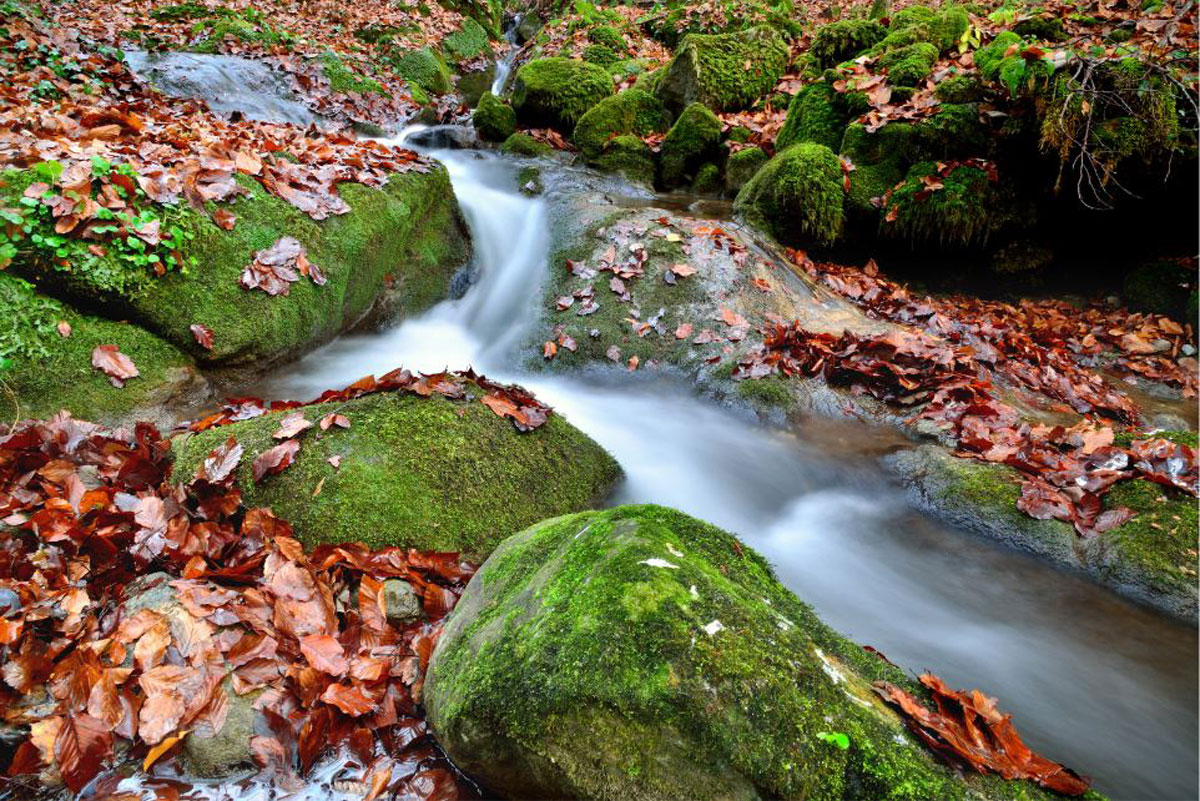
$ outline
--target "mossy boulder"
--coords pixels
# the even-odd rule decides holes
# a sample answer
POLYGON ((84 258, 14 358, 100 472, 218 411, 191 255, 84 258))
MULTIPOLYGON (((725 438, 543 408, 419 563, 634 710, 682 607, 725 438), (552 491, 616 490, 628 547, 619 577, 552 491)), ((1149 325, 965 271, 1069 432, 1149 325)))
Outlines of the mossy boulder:
POLYGON ((0 361, 8 360, 9 368, 0 371, 0 417, 7 421, 22 418, 47 418, 64 409, 81 418, 109 424, 127 423, 136 418, 171 424, 173 411, 208 399, 208 386, 188 355, 135 324, 120 322, 82 313, 64 303, 37 293, 32 285, 8 273, 0 272, 0 361), (92 351, 99 345, 114 345, 134 362, 140 374, 116 388, 104 374, 92 366, 92 351))
POLYGON ((876 199, 881 198, 904 178, 908 166, 914 138, 914 125, 896 121, 874 132, 868 132, 863 124, 855 122, 846 127, 839 153, 848 158, 856 167, 849 175, 851 188, 846 197, 845 206, 848 214, 875 219, 877 215, 876 199))
POLYGON ((667 130, 671 121, 661 102, 654 96, 636 89, 629 89, 600 101, 583 115, 574 129, 573 141, 589 164, 598 158, 609 140, 620 135, 631 134, 642 136, 667 130))
POLYGON ((587 62, 599 65, 603 67, 608 67, 622 60, 620 55, 612 49, 605 45, 596 44, 592 44, 585 47, 582 55, 582 59, 587 62))
POLYGON ((662 183, 669 187, 680 185, 699 168, 703 163, 719 156, 721 147, 722 123, 716 115, 701 103, 692 103, 680 115, 663 140, 660 150, 662 183))
POLYGON ((462 22, 461 28, 447 36, 442 42, 442 49, 448 59, 456 63, 476 59, 485 55, 490 55, 491 51, 488 33, 476 20, 470 17, 465 17, 462 22))
POLYGON ((647 144, 637 137, 630 134, 623 134, 605 142, 601 152, 593 162, 594 166, 603 171, 621 175, 630 181, 652 187, 654 183, 656 171, 655 155, 647 144))
POLYGON ((493 791, 508 798, 701 799, 809 798, 932 799, 1038 799, 1051 797, 1030 784, 956 772, 926 750, 872 690, 872 681, 884 680, 912 689, 913 682, 898 669, 838 635, 779 583, 765 559, 722 530, 678 512, 657 506, 631 506, 550 519, 504 541, 475 575, 446 624, 426 676, 423 699, 435 737, 458 766, 493 791), (830 742, 829 732, 845 735, 846 748, 830 742))
POLYGON ((725 188, 727 193, 734 195, 769 161, 769 157, 763 149, 758 147, 750 147, 731 154, 727 160, 725 176, 725 188))
POLYGON ((494 142, 503 142, 516 131, 516 115, 514 110, 489 91, 480 96, 479 103, 472 116, 472 121, 477 132, 482 139, 494 142))
POLYGON ((720 168, 716 163, 707 162, 698 169, 692 185, 692 191, 701 194, 715 194, 721 190, 721 173, 720 168))
POLYGON ((914 5, 905 8, 892 17, 887 34, 872 48, 873 52, 880 53, 922 42, 933 45, 942 54, 957 46, 970 24, 969 14, 961 6, 949 5, 936 11, 930 7, 914 5))
MULTIPOLYGON (((175 439, 177 481, 189 479, 208 453, 232 434, 246 450, 237 476, 248 506, 268 506, 292 523, 299 538, 306 543, 361 541, 373 547, 392 545, 439 551, 460 551, 475 560, 486 556, 502 538, 546 516, 590 508, 606 496, 622 471, 604 450, 556 414, 541 427, 523 435, 480 402, 457 403, 442 398, 382 393, 338 404, 336 410, 348 418, 352 427, 321 432, 315 427, 304 433, 295 463, 282 472, 255 484, 250 470, 253 458, 278 443, 272 437, 286 411, 175 439), (341 457, 336 469, 327 459, 341 457)), ((334 409, 319 404, 301 410, 313 423, 334 409)))
POLYGON ((909 155, 917 160, 964 158, 988 152, 992 133, 988 126, 981 118, 978 105, 973 103, 943 103, 937 108, 937 113, 923 119, 912 127, 913 135, 910 142, 909 155))
POLYGON ((550 127, 569 135, 586 112, 613 92, 613 82, 607 71, 595 64, 568 58, 555 57, 529 61, 516 72, 512 100, 518 118, 523 124, 534 127, 550 127))
POLYGON ((791 244, 813 241, 825 244, 833 242, 841 233, 843 218, 843 204, 842 167, 837 155, 827 146, 806 141, 790 147, 779 153, 757 172, 738 194, 735 203, 735 211, 772 234, 780 242, 791 244))
POLYGON ((927 42, 918 42, 913 44, 891 50, 883 54, 877 62, 877 66, 887 70, 888 82, 898 87, 918 87, 930 74, 939 54, 937 47, 927 42))
POLYGON ((772 90, 786 70, 789 58, 788 48, 779 33, 771 27, 762 26, 736 32, 712 35, 692 34, 684 38, 657 85, 657 95, 668 108, 677 113, 692 103, 700 103, 716 111, 731 111, 747 108, 772 90))
POLYGON ((813 142, 824 145, 836 151, 840 145, 848 117, 837 109, 834 102, 835 93, 831 86, 823 80, 807 85, 794 95, 789 105, 784 125, 777 136, 775 146, 779 151, 801 142, 813 142))
POLYGON ((935 96, 943 103, 950 103, 957 104, 978 102, 984 99, 985 93, 982 85, 976 76, 959 74, 947 77, 938 83, 935 89, 935 96))
POLYGON ((396 72, 409 83, 419 87, 424 91, 436 94, 444 94, 454 89, 450 70, 443 57, 430 47, 420 49, 402 52, 392 57, 392 65, 396 72))
POLYGON ((983 168, 967 165, 954 166, 946 175, 940 174, 936 162, 920 162, 911 167, 904 181, 893 189, 888 210, 890 217, 883 222, 883 232, 888 236, 905 239, 914 242, 961 246, 986 243, 993 234, 1012 220, 1015 212, 1004 201, 996 182, 983 168))
POLYGON ((867 50, 885 37, 887 30, 884 26, 875 20, 855 19, 833 22, 820 28, 812 40, 811 52, 821 67, 831 67, 848 60, 867 50))
POLYGON ((525 133, 518 132, 509 136, 502 144, 500 149, 502 153, 513 156, 534 158, 552 154, 555 150, 549 145, 540 141, 525 133))

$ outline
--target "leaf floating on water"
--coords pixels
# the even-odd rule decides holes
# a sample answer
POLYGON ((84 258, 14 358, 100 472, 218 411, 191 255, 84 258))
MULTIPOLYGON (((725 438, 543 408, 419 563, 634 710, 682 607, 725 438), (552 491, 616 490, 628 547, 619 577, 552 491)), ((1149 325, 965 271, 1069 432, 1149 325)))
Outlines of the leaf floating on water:
POLYGON ((998 712, 996 699, 987 697, 976 689, 970 692, 952 690, 933 674, 920 675, 920 682, 931 692, 936 710, 930 710, 911 694, 893 684, 883 681, 874 683, 875 692, 901 711, 906 722, 919 739, 943 757, 982 773, 996 773, 1006 779, 1029 779, 1049 790, 1072 796, 1084 795, 1091 781, 1062 765, 1036 754, 1024 744, 1012 724, 1010 715, 998 712))
POLYGON ((126 355, 120 352, 117 345, 98 345, 93 349, 92 360, 92 366, 100 370, 108 376, 113 386, 120 388, 124 386, 125 381, 138 376, 139 372, 133 361, 126 355))

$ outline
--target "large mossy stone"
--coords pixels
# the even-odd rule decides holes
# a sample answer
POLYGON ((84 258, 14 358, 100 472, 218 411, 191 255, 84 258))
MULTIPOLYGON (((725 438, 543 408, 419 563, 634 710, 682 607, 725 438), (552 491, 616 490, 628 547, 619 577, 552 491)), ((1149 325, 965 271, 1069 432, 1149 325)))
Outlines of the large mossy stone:
POLYGON ((633 182, 652 187, 655 179, 656 165, 654 154, 649 146, 639 138, 631 134, 625 134, 614 138, 606 142, 601 153, 594 161, 594 166, 603 171, 618 174, 633 182))
MULTIPOLYGON (((607 452, 556 414, 541 427, 523 435, 480 402, 455 403, 436 396, 427 399, 392 393, 381 393, 338 404, 335 410, 349 418, 351 428, 305 431, 295 463, 280 473, 255 484, 250 470, 253 458, 279 442, 272 437, 286 412, 278 412, 176 440, 176 480, 189 480, 204 457, 232 434, 246 451, 238 476, 247 506, 267 506, 294 525, 297 536, 307 544, 361 541, 373 547, 392 545, 439 551, 461 551, 473 560, 485 557, 501 539, 546 516, 589 509, 606 496, 622 471, 607 452), (340 456, 339 468, 327 461, 340 456)), ((314 423, 334 409, 320 403, 300 410, 314 423)))
POLYGON ((586 160, 591 163, 598 159, 609 139, 624 135, 642 136, 667 130, 670 124, 670 118, 660 101, 652 95, 637 89, 630 89, 603 99, 583 115, 574 129, 573 140, 586 160))
POLYGON ((431 48, 426 47, 416 50, 402 52, 392 58, 392 64, 397 73, 408 82, 419 87, 424 91, 436 94, 444 94, 454 89, 450 70, 442 56, 431 48))
POLYGON ((838 635, 777 581, 767 561, 726 532, 678 512, 657 506, 629 506, 547 520, 503 542, 475 575, 446 624, 426 676, 423 699, 436 738, 458 766, 490 790, 506 798, 675 799, 840 798, 887 799, 1046 798, 1032 785, 973 775, 964 778, 931 756, 871 689, 875 679, 912 687, 901 671, 838 635), (846 736, 847 749, 828 741, 832 731, 846 736))
POLYGON ((0 271, 0 358, 9 361, 9 368, 0 372, 0 417, 8 421, 21 418, 47 418, 64 409, 78 417, 107 424, 128 423, 135 418, 169 423, 172 409, 207 399, 209 387, 187 354, 138 326, 82 313, 64 303, 36 292, 33 286, 16 277, 0 271), (99 345, 114 345, 132 360, 141 374, 116 388, 105 374, 92 366, 92 352, 99 345))
POLYGON ((726 164, 725 183, 726 192, 735 196, 744 185, 769 161, 769 157, 763 149, 758 147, 750 147, 731 154, 726 164))
POLYGON ((874 20, 855 19, 835 21, 820 28, 813 39, 810 51, 822 67, 830 67, 850 59, 871 47, 884 38, 887 32, 883 25, 874 20))
POLYGON ((732 111, 746 108, 771 91, 785 72, 788 64, 788 49, 779 33, 771 27, 762 26, 736 32, 711 35, 691 34, 684 38, 656 87, 658 96, 669 109, 677 113, 689 105, 698 102, 716 111, 732 111))
POLYGON ((472 120, 475 128, 480 137, 485 140, 495 142, 503 142, 516 131, 516 115, 512 108, 488 91, 481 95, 478 106, 473 113, 472 120))
POLYGON ((682 113, 663 139, 660 150, 661 158, 661 177, 664 185, 672 187, 683 183, 688 176, 693 176, 702 164, 720 158, 722 123, 714 113, 701 103, 692 103, 682 113))
POLYGON ((847 120, 846 116, 834 106, 834 91, 828 83, 820 81, 808 85, 795 94, 789 104, 784 125, 777 136, 775 144, 777 151, 801 142, 813 142, 824 145, 836 151, 840 146, 847 120))
POLYGON ((569 58, 554 57, 529 61, 516 72, 512 97, 513 105, 519 120, 525 125, 535 127, 550 127, 569 135, 586 112, 613 92, 613 81, 608 72, 598 65, 569 58))
POLYGON ((808 241, 830 244, 840 235, 843 221, 843 181, 841 164, 836 154, 826 146, 806 141, 783 150, 757 172, 738 194, 735 203, 735 211, 766 230, 782 243, 801 244, 808 241))

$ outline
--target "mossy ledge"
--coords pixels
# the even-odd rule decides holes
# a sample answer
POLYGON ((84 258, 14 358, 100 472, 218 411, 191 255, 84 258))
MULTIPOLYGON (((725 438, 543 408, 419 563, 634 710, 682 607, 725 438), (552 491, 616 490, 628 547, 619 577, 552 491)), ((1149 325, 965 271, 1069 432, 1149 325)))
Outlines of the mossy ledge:
POLYGON ((903 481, 916 505, 949 523, 1046 558, 1063 567, 1080 572, 1123 595, 1159 609, 1192 624, 1197 620, 1196 549, 1197 501, 1141 480, 1118 483, 1105 497, 1105 507, 1127 506, 1138 513, 1133 519, 1108 533, 1087 539, 1079 537, 1070 525, 1056 520, 1035 520, 1017 509, 1020 476, 1013 468, 954 457, 940 446, 929 444, 887 456, 885 465, 903 481))
POLYGON ((307 544, 361 541, 372 547, 391 545, 438 551, 458 551, 475 560, 485 558, 502 539, 545 516, 587 509, 604 499, 622 472, 610 455, 561 417, 553 414, 545 425, 524 435, 481 403, 382 393, 342 403, 316 405, 300 409, 311 422, 335 410, 349 418, 351 428, 310 429, 301 435, 297 460, 281 473, 254 483, 251 471, 253 458, 279 442, 273 439, 285 411, 175 439, 175 480, 188 481, 207 454, 232 435, 246 450, 237 476, 248 506, 267 506, 293 523, 298 537, 307 544), (337 469, 327 461, 340 456, 337 469))
POLYGON ((509 798, 746 799, 766 797, 820 799, 1029 799, 1053 797, 1024 782, 1007 782, 994 776, 959 775, 928 753, 872 691, 871 681, 886 680, 912 688, 904 673, 836 634, 779 582, 764 559, 728 533, 676 511, 656 506, 628 506, 547 520, 503 542, 475 576, 446 625, 427 674, 423 699, 436 737, 458 765, 492 791, 509 798), (850 745, 843 750, 819 737, 829 731, 846 734, 850 745))

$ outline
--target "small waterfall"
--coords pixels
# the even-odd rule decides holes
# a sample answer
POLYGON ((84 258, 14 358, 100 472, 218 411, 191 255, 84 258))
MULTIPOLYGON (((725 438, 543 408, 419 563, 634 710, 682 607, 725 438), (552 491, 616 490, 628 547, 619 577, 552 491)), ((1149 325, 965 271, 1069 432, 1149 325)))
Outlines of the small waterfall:
POLYGON ((513 65, 520 48, 517 44, 517 31, 524 15, 518 12, 514 17, 505 31, 505 39, 509 44, 509 48, 503 58, 496 63, 494 80, 491 89, 492 94, 498 97, 503 92, 513 65))

